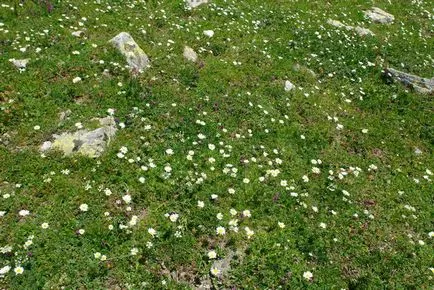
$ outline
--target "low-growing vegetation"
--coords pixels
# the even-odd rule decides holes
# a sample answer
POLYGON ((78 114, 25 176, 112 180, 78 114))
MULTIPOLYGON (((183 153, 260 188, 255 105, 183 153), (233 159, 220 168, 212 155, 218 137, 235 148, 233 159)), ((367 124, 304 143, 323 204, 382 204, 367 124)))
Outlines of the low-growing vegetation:
POLYGON ((434 5, 433 1, 304 1, 212 0, 192 8, 182 0, 119 0, 55 1, 2 1, 0 12, 0 288, 9 289, 432 289, 434 276, 433 247, 433 149, 434 141, 433 102, 430 78, 434 76, 433 44, 434 5), (124 31, 133 38, 120 53, 111 40, 124 31), (381 21, 365 14, 374 5, 390 13, 381 21), (410 81, 386 73, 389 68, 427 79, 410 81))

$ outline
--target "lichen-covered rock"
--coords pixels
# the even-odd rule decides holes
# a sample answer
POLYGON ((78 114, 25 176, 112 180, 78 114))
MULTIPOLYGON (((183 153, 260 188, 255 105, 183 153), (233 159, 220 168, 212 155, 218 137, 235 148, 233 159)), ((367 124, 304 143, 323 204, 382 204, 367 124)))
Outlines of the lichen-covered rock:
POLYGON ((434 92, 434 77, 430 79, 421 77, 403 72, 392 68, 387 68, 385 71, 387 76, 388 76, 402 83, 407 86, 411 87, 416 91, 423 94, 433 94, 434 92))
POLYGON ((149 64, 149 58, 145 53, 134 40, 131 35, 125 32, 122 32, 110 40, 110 43, 114 45, 125 57, 129 65, 134 72, 141 72, 147 68, 149 64))
POLYGON ((185 59, 189 61, 196 62, 198 58, 197 53, 190 47, 185 45, 183 55, 185 59))
POLYGON ((358 35, 363 36, 367 35, 374 36, 375 34, 370 30, 369 29, 358 26, 354 26, 346 25, 341 22, 337 20, 328 19, 327 22, 329 24, 336 27, 341 28, 345 28, 346 30, 350 30, 355 31, 358 35))
POLYGON ((43 152, 50 150, 58 150, 63 152, 66 157, 73 154, 80 154, 92 158, 99 157, 103 152, 110 141, 117 131, 116 125, 113 117, 106 117, 99 120, 101 127, 91 131, 85 129, 70 133, 65 132, 59 135, 53 135, 54 141, 47 141, 43 143, 40 149, 43 152))
POLYGON ((365 16, 371 20, 372 21, 377 23, 386 24, 392 23, 394 20, 394 16, 391 14, 381 9, 376 7, 373 7, 369 10, 364 12, 365 16))
POLYGON ((191 8, 195 8, 199 6, 200 5, 207 3, 208 3, 208 0, 185 0, 186 4, 191 8))

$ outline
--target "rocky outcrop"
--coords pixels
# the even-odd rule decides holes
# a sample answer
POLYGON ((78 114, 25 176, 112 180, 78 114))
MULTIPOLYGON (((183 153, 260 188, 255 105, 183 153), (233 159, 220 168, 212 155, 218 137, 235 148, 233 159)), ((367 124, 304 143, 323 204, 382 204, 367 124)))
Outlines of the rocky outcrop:
POLYGON ((412 88, 416 91, 422 94, 433 94, 434 90, 434 77, 430 79, 421 77, 403 72, 392 68, 387 68, 385 71, 387 76, 402 83, 407 86, 412 88))
POLYGON ((40 149, 43 153, 49 150, 57 150, 63 152, 65 156, 76 154, 80 154, 92 158, 99 157, 103 152, 110 141, 115 135, 117 130, 114 118, 112 117, 98 119, 100 127, 92 131, 85 129, 70 133, 66 132, 59 135, 53 135, 54 140, 44 142, 40 149))

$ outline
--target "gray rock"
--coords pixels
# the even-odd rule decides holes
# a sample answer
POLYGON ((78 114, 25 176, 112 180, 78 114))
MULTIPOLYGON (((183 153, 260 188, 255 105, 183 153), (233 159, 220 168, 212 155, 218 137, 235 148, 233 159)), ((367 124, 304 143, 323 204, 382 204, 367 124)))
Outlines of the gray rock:
POLYGON ((213 284, 209 276, 204 276, 200 278, 200 284, 193 287, 191 288, 197 290, 202 290, 213 289, 213 284))
POLYGON ((16 68, 21 69, 25 69, 27 65, 30 60, 31 59, 16 59, 12 58, 14 59, 9 59, 9 60, 16 68))
POLYGON ((316 78, 316 73, 312 70, 304 66, 297 64, 296 63, 293 67, 294 72, 295 71, 304 73, 309 75, 315 78, 316 78))
POLYGON ((372 21, 377 23, 386 24, 392 23, 394 20, 394 16, 391 14, 381 9, 376 7, 372 7, 370 10, 366 11, 364 11, 365 17, 369 18, 372 21))
MULTIPOLYGON (((231 264, 236 256, 238 260, 242 261, 245 255, 245 249, 239 249, 235 251, 229 250, 225 257, 222 259, 215 260, 210 268, 217 268, 221 271, 218 277, 221 280, 227 280, 230 276, 231 264)), ((213 283, 211 279, 211 274, 207 275, 199 278, 199 283, 191 287, 196 290, 215 289, 213 283)))
POLYGON ((360 36, 367 36, 365 35, 375 36, 375 34, 370 30, 369 29, 358 26, 356 26, 355 28, 354 26, 354 31, 356 31, 356 33, 360 36))
POLYGON ((288 80, 285 81, 285 85, 284 87, 285 91, 290 91, 295 88, 295 85, 293 84, 288 80))
POLYGON ((91 131, 85 129, 70 133, 65 132, 59 135, 53 135, 54 140, 44 142, 40 148, 40 151, 44 152, 52 149, 62 151, 66 157, 75 154, 80 154, 92 158, 99 157, 103 152, 110 141, 115 135, 117 130, 114 118, 109 116, 109 117, 98 119, 101 127, 91 131))
POLYGON ((79 37, 85 32, 81 31, 75 31, 71 33, 72 35, 76 37, 79 37))
POLYGON ((40 151, 44 152, 48 150, 52 147, 52 142, 50 141, 46 141, 41 145, 40 150, 40 151))
POLYGON ((189 61, 196 62, 198 58, 197 53, 190 47, 185 45, 183 55, 185 59, 189 61))
POLYGON ((347 26, 345 25, 341 22, 337 20, 328 19, 327 22, 329 24, 336 27, 341 28, 347 26))
POLYGON ((59 119, 60 121, 64 121, 66 119, 71 115, 72 111, 68 109, 68 110, 60 112, 59 115, 59 119))
POLYGON ((208 3, 208 0, 185 0, 186 4, 191 8, 195 8, 203 4, 208 3))
POLYGON ((385 71, 387 75, 393 79, 398 81, 409 87, 411 87, 416 91, 422 94, 432 94, 434 91, 434 77, 430 79, 421 77, 403 72, 392 68, 387 68, 385 71))
POLYGON ((125 32, 122 32, 116 36, 112 39, 109 42, 117 48, 126 59, 133 72, 141 72, 146 69, 149 65, 149 58, 134 40, 131 35, 125 32))
POLYGON ((215 260, 213 263, 212 267, 218 268, 221 271, 220 276, 227 276, 227 275, 231 268, 231 266, 230 264, 232 260, 235 255, 235 252, 233 251, 229 251, 226 255, 224 259, 215 260))
POLYGON ((341 22, 337 20, 328 19, 327 22, 329 24, 336 27, 341 28, 345 28, 346 30, 355 31, 358 35, 363 36, 369 35, 371 36, 375 36, 375 34, 370 30, 369 29, 358 26, 354 26, 346 25, 341 22))
POLYGON ((10 134, 8 134, 7 132, 5 133, 4 134, 0 136, 0 144, 7 145, 9 145, 11 137, 10 134))

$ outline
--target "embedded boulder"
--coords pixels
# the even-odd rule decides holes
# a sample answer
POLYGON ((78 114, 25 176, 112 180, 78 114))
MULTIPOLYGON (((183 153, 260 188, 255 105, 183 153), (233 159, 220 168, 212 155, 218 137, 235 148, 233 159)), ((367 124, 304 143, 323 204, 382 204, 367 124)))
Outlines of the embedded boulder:
POLYGON ((316 73, 312 70, 308 68, 305 66, 298 64, 296 64, 292 67, 294 71, 303 73, 309 75, 314 78, 316 78, 316 73))
POLYGON ((328 19, 327 22, 329 24, 335 27, 340 28, 344 28, 347 30, 355 31, 359 36, 364 36, 368 35, 373 36, 376 35, 370 30, 369 29, 358 26, 354 26, 346 25, 341 22, 337 20, 328 19))
POLYGON ((149 65, 149 58, 145 53, 134 40, 130 34, 126 32, 122 32, 116 36, 109 41, 113 46, 115 46, 126 59, 133 72, 141 72, 146 69, 149 65))
POLYGON ((109 117, 98 119, 100 127, 94 130, 89 130, 85 129, 70 133, 65 132, 59 135, 55 134, 53 136, 54 140, 44 142, 40 148, 40 151, 44 152, 50 150, 58 150, 64 153, 65 156, 69 156, 75 154, 79 154, 93 158, 98 157, 102 154, 112 138, 115 136, 117 130, 115 121, 113 117, 109 116, 109 117))
POLYGON ((79 37, 85 32, 81 31, 74 31, 70 34, 76 37, 79 37))
POLYGON ((196 62, 198 58, 197 53, 190 47, 185 45, 183 55, 185 59, 192 62, 196 62))
POLYGON ((288 92, 289 91, 293 90, 295 87, 295 86, 291 81, 287 80, 285 81, 284 90, 288 92))
POLYGON ((394 20, 394 16, 391 14, 381 9, 376 7, 372 7, 370 10, 364 11, 365 17, 369 18, 372 21, 377 23, 386 24, 392 23, 394 20))
POLYGON ((392 79, 396 80, 409 87, 411 87, 416 91, 422 94, 433 94, 434 90, 434 77, 430 79, 421 77, 403 72, 392 68, 387 68, 385 71, 387 76, 392 78, 392 79))
POLYGON ((21 70, 23 70, 25 69, 27 65, 30 60, 31 59, 16 59, 12 58, 14 59, 9 59, 10 62, 17 68, 21 70))

